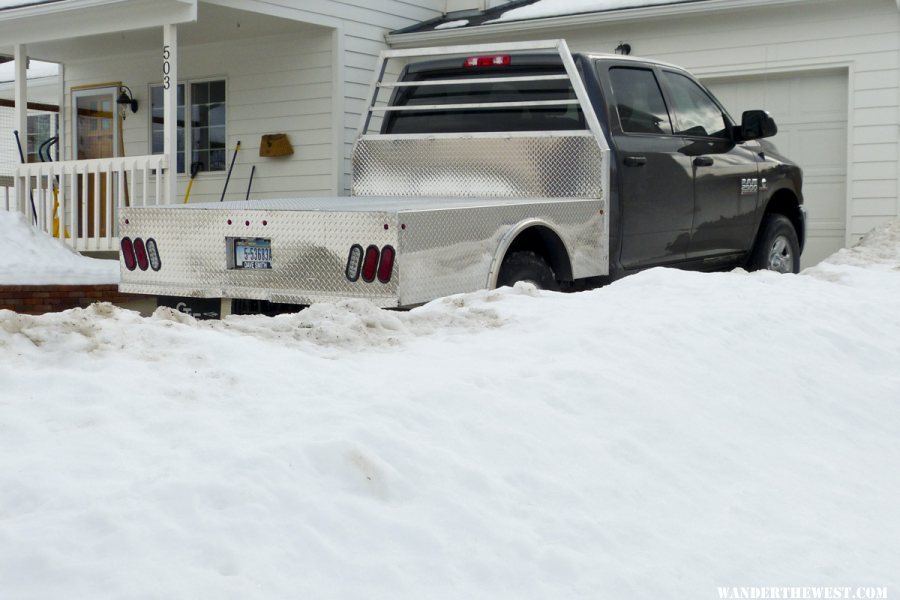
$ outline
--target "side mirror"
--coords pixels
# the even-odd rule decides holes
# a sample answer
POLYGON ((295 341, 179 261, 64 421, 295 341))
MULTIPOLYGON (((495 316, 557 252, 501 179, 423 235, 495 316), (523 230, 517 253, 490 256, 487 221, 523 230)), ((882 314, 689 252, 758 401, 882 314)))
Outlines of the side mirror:
POLYGON ((775 121, 767 111, 761 110, 751 110, 743 112, 740 133, 742 140, 752 140, 769 137, 776 135, 778 130, 775 121))

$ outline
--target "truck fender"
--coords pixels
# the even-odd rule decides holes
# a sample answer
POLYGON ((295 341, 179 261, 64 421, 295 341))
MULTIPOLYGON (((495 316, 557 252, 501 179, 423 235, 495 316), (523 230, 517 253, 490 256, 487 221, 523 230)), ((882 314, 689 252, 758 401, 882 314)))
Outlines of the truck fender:
POLYGON ((487 289, 496 289, 500 268, 507 253, 512 245, 521 234, 531 228, 540 228, 548 230, 558 241, 565 253, 564 257, 545 256, 551 265, 555 264, 559 258, 565 261, 564 269, 555 269, 557 278, 562 274, 571 274, 570 251, 558 230, 551 224, 543 219, 535 218, 530 218, 521 221, 512 226, 502 237, 493 257, 488 274, 486 285, 487 289))

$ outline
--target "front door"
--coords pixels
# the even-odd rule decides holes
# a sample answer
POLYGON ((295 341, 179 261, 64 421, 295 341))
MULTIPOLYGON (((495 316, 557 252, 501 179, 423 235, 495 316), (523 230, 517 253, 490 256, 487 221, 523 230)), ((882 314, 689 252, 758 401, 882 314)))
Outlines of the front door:
MULTIPOLYGON (((82 88, 72 91, 73 120, 75 124, 74 147, 74 156, 79 160, 119 157, 120 125, 116 102, 119 86, 115 85, 102 87, 82 88)), ((78 221, 77 229, 79 237, 105 237, 113 219, 107 222, 107 201, 111 203, 110 210, 115 204, 111 199, 106 198, 111 191, 105 174, 88 174, 86 183, 80 175, 78 181, 78 221)))
POLYGON ((682 73, 663 69, 662 77, 668 96, 676 133, 683 136, 685 143, 683 151, 690 159, 694 174, 694 212, 688 258, 704 260, 711 268, 720 262, 733 260, 737 254, 747 251, 752 243, 758 199, 758 166, 760 161, 758 144, 754 142, 736 145, 732 140, 732 123, 722 109, 702 87, 682 73))

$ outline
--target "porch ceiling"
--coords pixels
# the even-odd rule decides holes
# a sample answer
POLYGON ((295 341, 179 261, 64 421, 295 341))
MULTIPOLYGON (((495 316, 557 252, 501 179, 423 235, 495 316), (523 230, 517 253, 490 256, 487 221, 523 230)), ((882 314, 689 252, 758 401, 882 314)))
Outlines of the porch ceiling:
MULTIPOLYGON (((201 1, 196 3, 196 20, 180 23, 178 29, 179 46, 186 46, 289 33, 301 33, 317 26, 305 23, 222 6, 201 1)), ((81 36, 27 43, 28 56, 36 59, 57 62, 88 59, 101 56, 134 54, 160 48, 162 41, 162 32, 159 26, 153 25, 141 28, 128 28, 120 25, 102 32, 81 36)), ((178 0, 151 0, 154 11, 164 12, 160 5, 164 2, 182 2, 178 0)), ((3 23, 0 19, 0 39, 3 39, 3 23)), ((6 51, 5 44, 0 46, 0 53, 6 51)))

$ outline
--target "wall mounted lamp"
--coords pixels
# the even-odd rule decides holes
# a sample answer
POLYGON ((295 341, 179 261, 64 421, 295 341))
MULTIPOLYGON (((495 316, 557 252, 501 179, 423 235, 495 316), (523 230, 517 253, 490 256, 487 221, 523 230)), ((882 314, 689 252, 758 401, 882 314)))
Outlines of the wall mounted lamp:
POLYGON ((136 113, 138 109, 138 101, 134 98, 130 88, 124 85, 120 85, 120 93, 117 99, 117 104, 121 115, 124 121, 129 107, 132 113, 136 113))
POLYGON ((630 55, 632 48, 630 44, 622 42, 615 48, 615 53, 626 56, 630 55))

